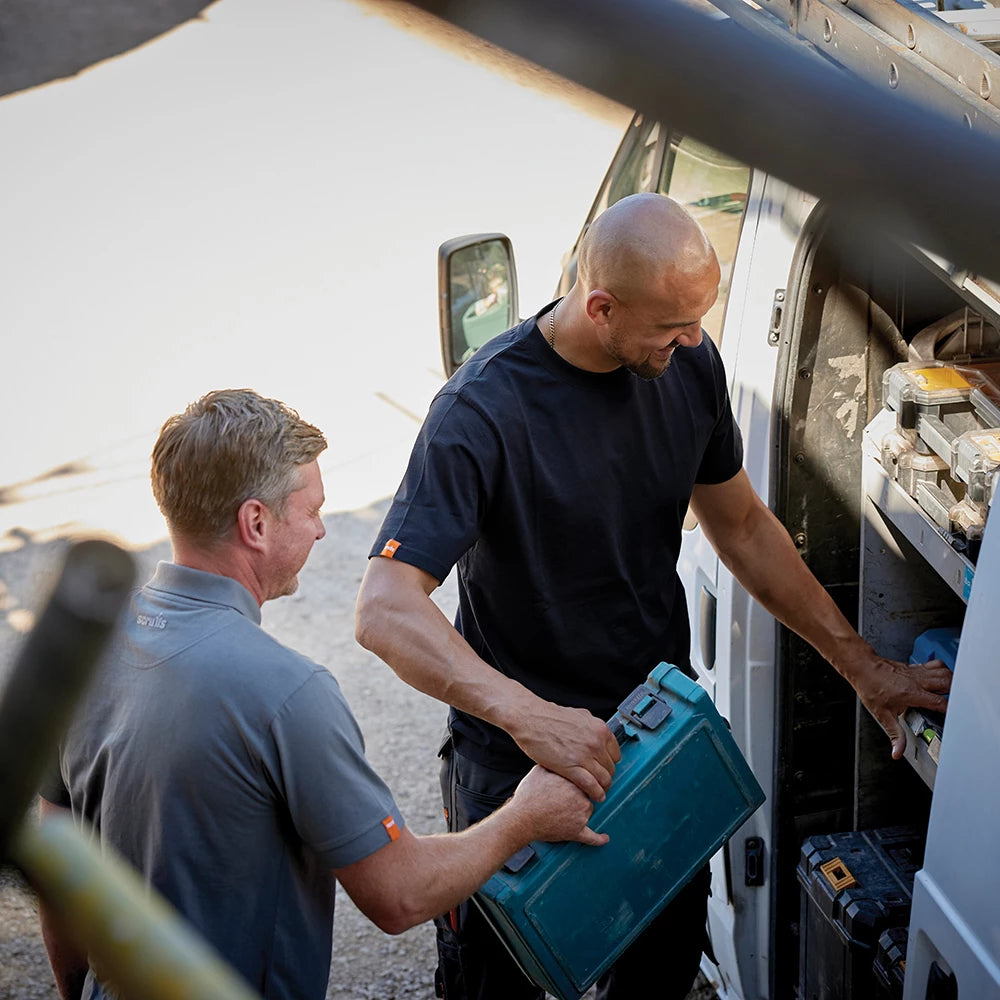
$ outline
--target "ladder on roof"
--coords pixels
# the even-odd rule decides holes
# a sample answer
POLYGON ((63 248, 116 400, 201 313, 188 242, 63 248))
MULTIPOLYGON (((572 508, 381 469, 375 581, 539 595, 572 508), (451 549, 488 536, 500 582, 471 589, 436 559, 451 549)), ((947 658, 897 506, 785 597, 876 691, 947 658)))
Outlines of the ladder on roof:
POLYGON ((1000 9, 988 2, 971 9, 939 10, 935 0, 727 0, 709 0, 735 21, 759 30, 763 18, 771 32, 778 24, 828 59, 873 84, 935 109, 969 128, 1000 135, 1000 9))

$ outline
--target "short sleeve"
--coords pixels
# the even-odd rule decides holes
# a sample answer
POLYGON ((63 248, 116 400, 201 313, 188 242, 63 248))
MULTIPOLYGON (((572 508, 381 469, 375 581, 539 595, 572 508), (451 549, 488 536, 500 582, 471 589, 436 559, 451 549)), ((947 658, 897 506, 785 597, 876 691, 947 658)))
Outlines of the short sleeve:
POLYGON ((388 556, 418 567, 443 582, 456 562, 478 538, 503 461, 499 439, 484 414, 456 393, 442 393, 434 400, 410 456, 407 468, 369 556, 388 556))
POLYGON ((53 760, 39 788, 40 797, 53 804, 65 808, 71 808, 71 799, 62 777, 58 760, 53 760))
POLYGON ((366 760, 362 733, 335 679, 326 670, 318 670, 286 701, 272 722, 273 759, 264 763, 286 802, 292 822, 301 839, 331 868, 345 867, 366 857, 398 837, 404 823, 389 789, 366 760))
POLYGON ((726 482, 741 470, 743 458, 743 446, 741 433, 731 406, 724 367, 716 347, 706 335, 703 342, 707 347, 715 405, 714 410, 718 415, 701 458, 695 481, 700 484, 710 485, 726 482))

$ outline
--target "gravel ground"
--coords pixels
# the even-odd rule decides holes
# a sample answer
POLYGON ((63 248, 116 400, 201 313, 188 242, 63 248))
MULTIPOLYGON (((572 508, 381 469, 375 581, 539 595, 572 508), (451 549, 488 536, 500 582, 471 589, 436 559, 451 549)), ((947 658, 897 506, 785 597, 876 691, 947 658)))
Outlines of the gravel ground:
MULTIPOLYGON (((264 626, 279 638, 326 665, 335 673, 362 726, 370 759, 392 789, 411 828, 420 833, 439 832, 443 827, 438 800, 436 749, 443 730, 445 712, 440 704, 401 683, 383 663, 356 645, 353 636, 353 606, 369 546, 386 506, 383 502, 361 511, 327 516, 327 537, 315 547, 296 595, 264 606, 264 626)), ((433 929, 428 923, 397 937, 385 936, 364 919, 345 895, 339 894, 328 1000, 392 1000, 396 998, 433 996, 433 929)), ((38 930, 34 901, 17 874, 10 868, 0 871, 0 1000, 57 1000, 38 930)), ((41 543, 7 537, 8 546, 23 543, 13 551, 0 551, 0 678, 11 663, 33 611, 41 607, 66 542, 41 543)), ((170 558, 166 543, 137 554, 140 576, 148 575, 158 559, 170 558)), ((452 577, 437 594, 440 605, 450 614, 457 601, 452 577)), ((691 994, 691 1000, 712 1000, 716 994, 705 982, 691 994)))

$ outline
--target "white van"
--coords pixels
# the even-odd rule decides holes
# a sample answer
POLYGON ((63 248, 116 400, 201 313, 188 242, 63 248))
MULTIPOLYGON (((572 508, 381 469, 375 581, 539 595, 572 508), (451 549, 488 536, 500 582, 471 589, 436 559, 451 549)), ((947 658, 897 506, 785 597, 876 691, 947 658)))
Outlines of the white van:
MULTIPOLYGON (((704 327, 720 347, 745 445, 745 466, 755 488, 786 526, 809 566, 865 638, 882 654, 905 662, 927 630, 946 628, 961 634, 945 734, 939 720, 907 716, 909 743, 904 761, 891 761, 889 741, 846 684, 814 651, 755 604, 718 559, 694 522, 687 523, 680 567, 692 622, 692 662, 769 797, 714 860, 709 925, 713 953, 702 964, 722 998, 986 1000, 1000 996, 1000 526, 957 525, 929 512, 928 487, 952 480, 951 471, 914 472, 928 448, 919 440, 904 487, 884 441, 907 419, 941 413, 903 391, 909 415, 883 407, 883 376, 900 363, 934 368, 933 354, 959 362, 985 353, 1000 356, 1000 287, 913 247, 845 226, 814 198, 638 114, 629 126, 586 222, 623 196, 640 191, 665 192, 688 206, 710 234, 722 263, 722 291, 704 327), (881 865, 887 886, 869 874, 881 865)), ((512 250, 502 234, 454 239, 440 249, 442 346, 449 373, 484 340, 519 319, 512 250)), ((565 260, 557 295, 569 289, 575 272, 575 247, 565 260)))

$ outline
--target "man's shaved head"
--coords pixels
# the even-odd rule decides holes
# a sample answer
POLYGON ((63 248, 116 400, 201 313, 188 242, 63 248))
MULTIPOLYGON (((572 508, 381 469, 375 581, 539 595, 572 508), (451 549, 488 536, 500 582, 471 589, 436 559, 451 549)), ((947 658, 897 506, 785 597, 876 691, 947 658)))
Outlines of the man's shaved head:
POLYGON ((717 265, 715 252, 700 225, 681 205, 666 196, 650 193, 641 193, 622 199, 603 212, 590 226, 581 241, 578 258, 578 278, 585 294, 597 288, 610 292, 622 302, 633 303, 661 290, 665 283, 701 274, 717 265))

